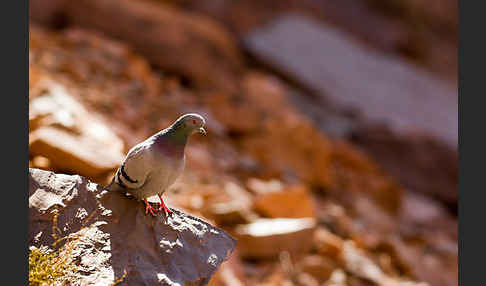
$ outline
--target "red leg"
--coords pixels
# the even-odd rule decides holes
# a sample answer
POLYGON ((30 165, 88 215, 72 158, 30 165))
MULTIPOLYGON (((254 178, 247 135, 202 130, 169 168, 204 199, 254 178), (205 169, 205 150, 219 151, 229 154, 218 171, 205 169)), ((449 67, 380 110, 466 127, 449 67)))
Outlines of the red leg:
POLYGON ((172 212, 165 204, 161 196, 162 195, 158 195, 158 196, 160 200, 159 204, 160 208, 159 206, 159 211, 163 209, 165 211, 166 215, 171 214, 172 212))
POLYGON ((147 199, 144 199, 146 207, 145 211, 146 215, 150 210, 150 212, 154 217, 158 215, 156 214, 158 210, 154 209, 148 202, 147 199))

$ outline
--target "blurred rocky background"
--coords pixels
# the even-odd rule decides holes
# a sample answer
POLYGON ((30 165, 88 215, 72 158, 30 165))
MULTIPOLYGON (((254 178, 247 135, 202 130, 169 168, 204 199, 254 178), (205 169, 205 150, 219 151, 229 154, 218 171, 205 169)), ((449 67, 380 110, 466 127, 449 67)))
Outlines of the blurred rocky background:
POLYGON ((235 251, 210 280, 209 285, 410 285, 450 286, 458 284, 457 209, 458 158, 457 149, 457 1, 447 0, 422 1, 410 0, 299 0, 214 0, 210 1, 176 0, 30 0, 29 80, 29 166, 59 173, 78 174, 100 184, 108 183, 127 151, 135 144, 163 128, 183 112, 198 112, 206 117, 208 136, 193 136, 186 150, 187 160, 185 175, 164 195, 168 205, 203 218, 222 228, 238 239, 235 251))

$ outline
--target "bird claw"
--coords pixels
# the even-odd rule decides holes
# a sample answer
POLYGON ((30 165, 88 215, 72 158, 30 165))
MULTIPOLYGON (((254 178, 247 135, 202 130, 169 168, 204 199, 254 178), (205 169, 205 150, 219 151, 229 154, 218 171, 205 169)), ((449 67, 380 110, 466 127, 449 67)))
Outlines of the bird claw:
POLYGON ((164 210, 164 211, 166 215, 166 217, 168 216, 172 216, 173 211, 164 204, 163 204, 159 202, 159 207, 158 211, 164 210))
POLYGON ((152 216, 156 217, 157 215, 158 210, 154 208, 148 203, 146 203, 145 214, 149 214, 147 213, 150 212, 152 216))

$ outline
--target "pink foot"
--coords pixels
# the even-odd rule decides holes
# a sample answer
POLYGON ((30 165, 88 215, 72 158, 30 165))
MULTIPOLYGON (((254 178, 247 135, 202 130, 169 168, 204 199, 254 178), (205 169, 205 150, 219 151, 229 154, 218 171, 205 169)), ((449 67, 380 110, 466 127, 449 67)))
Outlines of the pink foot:
POLYGON ((143 200, 145 201, 146 208, 145 209, 145 214, 148 214, 149 210, 153 217, 157 216, 157 214, 158 210, 154 208, 148 203, 147 199, 143 200))
POLYGON ((160 201, 158 204, 159 204, 159 207, 158 211, 164 210, 166 214, 167 217, 170 214, 172 214, 172 210, 169 209, 165 204, 161 196, 159 195, 158 194, 160 201))

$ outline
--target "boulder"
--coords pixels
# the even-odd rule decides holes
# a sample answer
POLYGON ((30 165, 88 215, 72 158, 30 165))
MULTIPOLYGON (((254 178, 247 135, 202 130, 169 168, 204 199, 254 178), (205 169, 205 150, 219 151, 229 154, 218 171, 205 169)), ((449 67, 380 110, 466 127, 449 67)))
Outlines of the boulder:
POLYGON ((203 208, 205 216, 213 219, 219 226, 225 226, 249 223, 255 220, 258 216, 251 210, 252 201, 252 197, 244 188, 233 182, 226 182, 222 189, 218 190, 218 196, 221 197, 214 202, 209 203, 203 208), (226 198, 220 198, 225 196, 226 198))
POLYGON ((287 186, 279 190, 258 194, 253 202, 253 208, 259 213, 267 217, 275 218, 280 217, 295 218, 316 217, 316 211, 314 202, 309 189, 304 185, 295 185, 291 186, 287 186))
POLYGON ((79 269, 70 282, 85 285, 98 285, 111 283, 116 278, 122 277, 125 270, 127 274, 119 285, 206 285, 216 270, 230 255, 235 245, 236 241, 222 230, 214 227, 202 220, 174 209, 173 216, 165 218, 162 213, 155 217, 146 215, 143 204, 126 195, 105 191, 97 185, 78 175, 65 175, 37 169, 29 169, 29 227, 28 242, 31 247, 51 246, 54 241, 52 220, 54 208, 58 210, 57 224, 60 238, 72 234, 80 234, 82 238, 75 246, 71 254, 79 269))
POLYGON ((31 131, 29 138, 29 152, 32 157, 41 156, 49 160, 49 165, 61 170, 80 174, 93 179, 117 168, 124 157, 124 143, 102 120, 89 113, 83 105, 70 95, 65 87, 55 82, 48 80, 42 80, 35 87, 44 91, 29 101, 29 123, 31 131))
POLYGON ((316 220, 312 218, 302 218, 298 219, 284 218, 276 219, 260 219, 248 224, 240 225, 235 228, 234 233, 238 240, 238 249, 241 256, 245 258, 266 259, 277 258, 281 251, 286 251, 290 253, 292 257, 299 256, 310 251, 312 247, 312 236, 316 224, 316 220))

